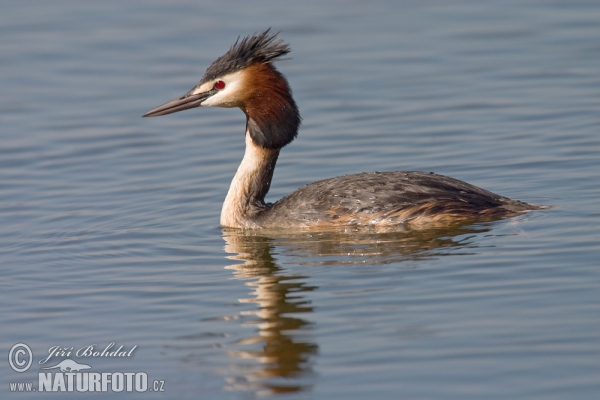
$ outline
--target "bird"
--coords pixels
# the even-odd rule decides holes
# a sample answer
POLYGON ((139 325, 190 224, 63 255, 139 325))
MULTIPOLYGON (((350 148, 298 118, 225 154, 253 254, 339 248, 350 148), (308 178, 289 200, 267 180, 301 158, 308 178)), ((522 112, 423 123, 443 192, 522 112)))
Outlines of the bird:
POLYGON ((291 47, 269 29, 237 39, 224 55, 217 58, 206 70, 199 83, 184 95, 148 111, 143 117, 160 116, 198 107, 240 108, 246 116, 245 141, 245 154, 230 185, 221 210, 220 225, 227 228, 254 229, 323 229, 356 226, 415 228, 427 228, 471 221, 475 222, 503 218, 546 207, 507 198, 453 178, 431 172, 405 171, 373 172, 344 175, 307 184, 272 204, 265 201, 281 149, 297 137, 301 118, 288 81, 272 64, 291 52, 291 47))

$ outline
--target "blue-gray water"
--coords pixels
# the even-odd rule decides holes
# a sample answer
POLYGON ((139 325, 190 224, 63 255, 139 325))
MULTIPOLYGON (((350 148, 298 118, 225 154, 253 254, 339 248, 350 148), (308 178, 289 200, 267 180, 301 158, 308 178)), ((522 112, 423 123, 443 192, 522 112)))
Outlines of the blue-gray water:
POLYGON ((262 2, 180 1, 156 2, 3 1, 0 17, 0 283, 1 325, 0 398, 85 398, 83 393, 11 393, 9 382, 37 382, 40 362, 53 345, 76 349, 90 345, 137 347, 130 358, 70 357, 97 372, 142 371, 165 384, 163 393, 104 393, 97 398, 242 399, 264 396, 291 399, 597 399, 600 391, 600 4, 596 1, 262 2), (484 224, 417 232, 244 235, 218 227, 221 203, 243 152, 244 114, 234 109, 197 109, 159 118, 141 119, 142 113, 185 92, 198 81, 206 67, 239 37, 272 26, 293 47, 292 59, 277 66, 288 77, 304 119, 299 138, 282 152, 269 198, 270 202, 308 182, 345 173, 380 170, 426 170, 452 176, 501 194, 556 208, 484 224), (6 361, 10 348, 19 342, 29 345, 34 355, 32 368, 17 374, 6 361))

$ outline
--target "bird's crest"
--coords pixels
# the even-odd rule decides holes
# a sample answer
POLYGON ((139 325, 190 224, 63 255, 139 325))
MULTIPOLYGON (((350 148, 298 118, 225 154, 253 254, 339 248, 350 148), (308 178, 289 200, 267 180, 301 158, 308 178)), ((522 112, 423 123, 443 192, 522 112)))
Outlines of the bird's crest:
POLYGON ((209 66, 200 82, 203 83, 224 75, 236 72, 246 68, 255 63, 267 63, 275 61, 282 56, 288 54, 291 50, 288 44, 283 42, 283 40, 276 40, 278 33, 271 34, 270 27, 261 33, 256 33, 241 40, 238 38, 233 46, 223 55, 217 59, 209 66))

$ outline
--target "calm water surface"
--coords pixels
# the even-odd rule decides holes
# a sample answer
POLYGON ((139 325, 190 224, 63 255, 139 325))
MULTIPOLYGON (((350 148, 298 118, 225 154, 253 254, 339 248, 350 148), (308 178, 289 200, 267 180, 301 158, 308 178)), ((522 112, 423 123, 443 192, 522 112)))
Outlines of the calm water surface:
POLYGON ((600 5, 595 1, 413 2, 232 2, 202 1, 146 2, 6 1, 0 17, 0 116, 1 120, 0 169, 1 345, 0 398, 81 398, 85 394, 10 393, 10 382, 35 382, 42 367, 55 365, 67 355, 39 365, 52 346, 78 349, 90 345, 136 347, 131 357, 69 357, 96 372, 147 372, 149 379, 165 381, 163 393, 103 393, 95 397, 194 399, 244 399, 264 396, 291 399, 507 399, 597 399, 600 392, 600 132, 600 5), (221 203, 243 152, 244 115, 237 109, 200 109, 154 119, 139 118, 144 112, 187 91, 198 81, 206 67, 238 37, 273 26, 293 47, 293 59, 277 64, 290 80, 304 120, 299 138, 281 153, 269 202, 308 182, 345 173, 379 170, 425 170, 453 176, 501 194, 556 208, 499 221, 444 229, 396 232, 242 233, 218 227, 221 203), (14 343, 27 343, 33 352, 33 367, 20 374, 10 368, 6 356, 14 343))

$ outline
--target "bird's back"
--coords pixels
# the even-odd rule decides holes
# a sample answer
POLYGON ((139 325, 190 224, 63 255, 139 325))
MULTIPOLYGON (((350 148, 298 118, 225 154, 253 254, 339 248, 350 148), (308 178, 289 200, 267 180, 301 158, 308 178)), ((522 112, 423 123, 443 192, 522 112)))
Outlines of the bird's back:
POLYGON ((406 224, 413 226, 429 226, 469 220, 493 219, 506 215, 512 215, 539 207, 531 204, 509 199, 453 178, 432 173, 396 171, 398 172, 375 172, 341 176, 311 183, 286 196, 258 216, 256 222, 263 227, 320 227, 350 225, 373 225, 377 226, 406 224))

